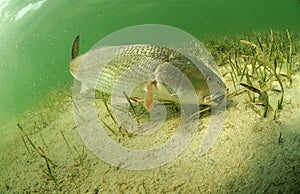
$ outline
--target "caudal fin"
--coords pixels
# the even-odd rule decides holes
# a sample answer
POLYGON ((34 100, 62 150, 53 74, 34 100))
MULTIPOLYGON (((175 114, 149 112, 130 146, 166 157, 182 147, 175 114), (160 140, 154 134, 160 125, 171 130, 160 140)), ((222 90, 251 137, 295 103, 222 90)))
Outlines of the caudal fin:
POLYGON ((73 43, 72 50, 72 59, 76 58, 79 54, 79 34, 75 39, 73 43))

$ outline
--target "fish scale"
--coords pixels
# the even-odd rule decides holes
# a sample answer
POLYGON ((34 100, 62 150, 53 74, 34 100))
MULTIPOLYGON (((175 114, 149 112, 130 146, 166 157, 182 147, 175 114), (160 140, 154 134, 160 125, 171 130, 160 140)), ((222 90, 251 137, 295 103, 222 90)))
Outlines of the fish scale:
MULTIPOLYGON (((122 83, 119 90, 122 90, 122 86, 138 80, 147 80, 154 84, 158 78, 161 80, 172 80, 181 79, 175 75, 171 75, 164 64, 169 64, 175 67, 189 79, 193 86, 198 96, 200 104, 206 104, 205 99, 211 101, 218 101, 224 98, 226 87, 221 78, 208 67, 194 57, 183 54, 173 49, 161 46, 146 44, 138 44, 114 46, 103 46, 94 48, 82 55, 78 56, 78 40, 73 43, 72 57, 74 56, 70 63, 70 71, 73 76, 88 88, 99 90, 111 95, 117 81, 121 78, 122 83)), ((172 89, 162 82, 156 92, 156 96, 158 100, 174 101, 172 89)), ((139 92, 135 93, 136 97, 143 99, 145 95, 143 89, 148 87, 144 86, 139 88, 139 92)), ((189 90, 184 92, 188 94, 189 90)))
MULTIPOLYGON (((201 78, 201 73, 197 67, 187 58, 181 54, 171 49, 165 47, 150 45, 131 45, 131 47, 120 54, 114 57, 101 71, 98 84, 97 89, 110 93, 115 83, 119 76, 131 67, 136 64, 143 63, 143 68, 138 69, 140 70, 138 76, 146 76, 145 73, 148 72, 154 72, 157 66, 153 66, 152 60, 158 63, 169 63, 173 65, 177 68, 184 73, 188 70, 187 77, 193 79, 193 75, 197 74, 197 79, 201 78)), ((206 82, 202 84, 199 83, 194 84, 194 86, 206 84, 206 82)), ((131 74, 127 76, 135 76, 131 74)), ((151 79, 151 77, 148 78, 151 79)))

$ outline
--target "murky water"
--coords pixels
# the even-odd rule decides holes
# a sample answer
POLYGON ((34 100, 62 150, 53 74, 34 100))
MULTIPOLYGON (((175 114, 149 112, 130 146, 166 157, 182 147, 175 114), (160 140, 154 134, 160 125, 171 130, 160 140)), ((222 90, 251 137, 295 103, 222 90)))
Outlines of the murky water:
POLYGON ((50 1, 46 0, 36 1, 17 1, 1 0, 0 5, 0 90, 0 118, 1 126, 20 114, 29 107, 34 106, 43 95, 50 89, 67 82, 71 82, 72 78, 68 71, 68 64, 70 57, 70 48, 75 35, 82 35, 82 51, 86 51, 95 43, 103 37, 119 29, 133 25, 149 23, 157 23, 174 26, 186 31, 198 38, 202 39, 208 37, 232 34, 238 34, 255 30, 282 29, 288 28, 296 31, 300 31, 300 24, 298 20, 300 16, 300 2, 296 0, 287 0, 245 1, 233 0, 227 1, 215 0, 191 1, 187 3, 182 1, 140 1, 136 0, 130 1, 109 1, 103 0, 73 1, 69 0, 63 1, 50 1))
MULTIPOLYGON (((287 81, 283 106, 283 110, 276 110, 277 98, 282 89, 276 86, 270 98, 273 108, 265 119, 260 115, 263 106, 248 102, 250 97, 255 95, 244 88, 240 88, 241 93, 229 99, 223 130, 211 151, 203 157, 196 156, 206 128, 209 124, 210 115, 206 114, 200 119, 195 138, 186 150, 175 159, 164 166, 147 171, 130 171, 109 165, 98 158, 89 150, 80 137, 72 115, 71 87, 73 79, 69 72, 69 63, 71 56, 71 49, 74 38, 79 34, 81 46, 79 55, 86 52, 103 37, 122 28, 135 25, 153 23, 173 26, 181 29, 202 40, 216 40, 225 45, 216 44, 213 50, 225 56, 227 40, 221 41, 223 36, 228 37, 256 31, 271 32, 283 31, 284 40, 288 40, 287 33, 300 33, 300 0, 254 0, 250 1, 232 0, 213 0, 189 1, 173 0, 159 1, 133 0, 129 1, 121 0, 66 0, 62 1, 50 0, 23 1, 19 0, 0 0, 0 158, 0 193, 5 192, 110 193, 190 193, 194 192, 205 193, 227 193, 226 191, 241 193, 267 193, 299 192, 299 113, 300 101, 294 98, 299 95, 299 47, 299 41, 294 40, 293 54, 295 76, 293 86, 288 86, 287 81), (24 129, 25 133, 18 129, 16 122, 24 129), (32 112, 33 107, 39 107, 32 112)), ((166 122, 166 130, 162 130, 156 139, 146 137, 142 141, 121 128, 116 127, 115 131, 110 131, 116 142, 123 143, 135 139, 138 147, 143 143, 151 146, 164 141, 163 137, 170 137, 175 129, 175 124, 179 118, 178 108, 170 107, 173 113, 166 122)), ((230 68, 223 67, 225 77, 231 92, 235 90, 230 75, 230 68)), ((242 52, 239 61, 243 66, 246 62, 242 52)), ((99 101, 100 112, 106 110, 103 103, 99 101)), ((277 63, 288 59, 281 54, 277 63)), ((289 44, 276 46, 289 50, 289 44)), ((244 41, 251 51, 251 42, 244 41)), ((269 43, 262 48, 271 48, 269 43)), ((262 56, 269 56, 265 50, 262 56)), ((252 40, 257 41, 253 35, 252 40)), ((282 75, 285 80, 287 75, 282 75)), ((110 118, 106 113, 105 117, 110 118)))

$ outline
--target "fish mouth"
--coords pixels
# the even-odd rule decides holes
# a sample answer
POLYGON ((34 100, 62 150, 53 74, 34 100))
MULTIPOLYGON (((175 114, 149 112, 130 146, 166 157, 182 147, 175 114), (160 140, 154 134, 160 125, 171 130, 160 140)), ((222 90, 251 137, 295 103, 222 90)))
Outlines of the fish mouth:
POLYGON ((220 104, 225 98, 225 93, 221 92, 217 92, 217 93, 212 94, 204 97, 204 103, 207 104, 211 105, 212 106, 216 106, 220 104))

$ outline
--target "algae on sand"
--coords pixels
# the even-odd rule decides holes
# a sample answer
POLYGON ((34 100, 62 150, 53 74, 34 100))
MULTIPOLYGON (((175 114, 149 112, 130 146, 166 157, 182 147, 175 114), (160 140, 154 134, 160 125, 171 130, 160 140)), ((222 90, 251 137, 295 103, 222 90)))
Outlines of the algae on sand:
MULTIPOLYGON (((35 152, 27 141, 27 148, 22 140, 20 131, 4 146, 0 155, 1 170, 0 177, 0 192, 20 192, 99 193, 177 193, 181 192, 218 193, 295 193, 300 192, 300 150, 300 102, 299 98, 300 78, 300 69, 299 34, 289 32, 292 45, 292 53, 290 53, 290 42, 286 32, 274 32, 252 33, 239 37, 207 40, 207 45, 214 56, 222 71, 229 89, 228 104, 225 123, 222 131, 216 143, 208 153, 202 157, 197 156, 199 144, 202 140, 206 128, 209 123, 209 116, 201 117, 197 132, 193 140, 184 152, 173 161, 159 168, 141 171, 130 171, 113 167, 107 164, 95 156, 83 143, 74 124, 72 113, 71 85, 65 87, 52 92, 41 104, 40 108, 27 112, 18 122, 37 149, 44 152, 35 152), (266 117, 263 117, 264 106, 260 104, 259 95, 254 93, 239 85, 240 81, 263 91, 267 91, 271 107, 266 117), (283 92, 276 75, 280 76, 284 89, 284 96, 281 109, 278 111, 278 102, 283 92), (48 164, 40 154, 46 155, 55 165, 48 164), (51 169, 51 174, 56 178, 49 176, 48 165, 51 169)), ((173 126, 178 122, 178 115, 172 115, 166 124, 169 130, 159 132, 162 137, 167 138, 175 132, 173 126)), ((111 133, 115 140, 123 143, 132 139, 137 143, 139 139, 117 130, 111 133)), ((160 142, 165 140, 143 138, 141 145, 147 142, 151 145, 153 141, 160 142)), ((99 109, 106 110, 104 103, 99 103, 99 109)), ((12 126, 17 127, 15 122, 12 126)))

